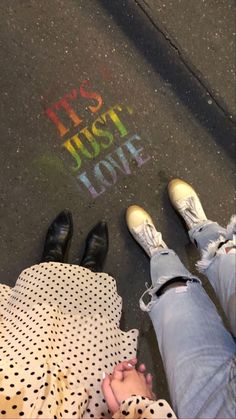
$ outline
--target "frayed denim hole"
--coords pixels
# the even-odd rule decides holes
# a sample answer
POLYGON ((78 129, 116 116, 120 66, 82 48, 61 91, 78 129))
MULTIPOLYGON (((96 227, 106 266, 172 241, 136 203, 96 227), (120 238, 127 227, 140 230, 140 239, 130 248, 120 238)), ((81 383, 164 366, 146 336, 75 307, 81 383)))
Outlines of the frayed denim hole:
POLYGON ((202 285, 200 281, 195 278, 188 278, 187 282, 186 280, 186 284, 187 288, 189 286, 187 285, 196 284, 202 285))
MULTIPOLYGON (((229 241, 229 239, 224 241, 223 241, 219 243, 218 248, 218 250, 225 244, 229 241)), ((215 252, 215 254, 216 254, 216 253, 215 252)))
POLYGON ((144 298, 143 297, 143 301, 146 306, 153 301, 153 296, 149 295, 151 294, 146 294, 144 298))
POLYGON ((198 249, 198 244, 196 240, 197 239, 194 239, 194 243, 198 249))

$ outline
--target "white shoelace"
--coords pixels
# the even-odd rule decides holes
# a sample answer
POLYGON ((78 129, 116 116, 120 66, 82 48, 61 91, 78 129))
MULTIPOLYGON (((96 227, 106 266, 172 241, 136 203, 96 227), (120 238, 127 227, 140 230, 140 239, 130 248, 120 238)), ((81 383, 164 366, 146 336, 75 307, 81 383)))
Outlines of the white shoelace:
POLYGON ((206 220, 206 218, 203 210, 201 206, 196 198, 192 196, 188 197, 184 200, 178 201, 178 209, 180 213, 188 225, 191 229, 194 225, 199 224, 199 222, 206 220))
POLYGON ((140 243, 144 248, 148 250, 151 249, 155 249, 159 247, 160 247, 164 248, 165 246, 162 239, 162 234, 156 230, 156 228, 146 220, 135 232, 138 237, 140 243))

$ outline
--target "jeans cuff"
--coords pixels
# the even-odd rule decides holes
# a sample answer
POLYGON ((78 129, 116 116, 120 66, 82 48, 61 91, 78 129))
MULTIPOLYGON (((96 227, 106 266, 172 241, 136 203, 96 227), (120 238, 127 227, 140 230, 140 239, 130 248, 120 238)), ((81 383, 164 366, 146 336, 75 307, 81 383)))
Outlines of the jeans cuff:
POLYGON ((191 241, 192 241, 200 251, 202 251, 207 248, 208 244, 212 241, 216 240, 221 236, 225 234, 225 229, 224 229, 218 225, 218 223, 208 220, 207 220, 202 223, 190 229, 188 233, 191 241))
POLYGON ((216 240, 212 240, 208 242, 206 249, 202 251, 202 255, 201 259, 197 262, 196 266, 199 272, 203 273, 207 272, 206 271, 214 260, 217 255, 217 252, 221 244, 228 241, 233 239, 234 236, 235 238, 236 232, 236 216, 232 216, 229 224, 227 226, 225 231, 224 229, 224 235, 220 234, 216 240))

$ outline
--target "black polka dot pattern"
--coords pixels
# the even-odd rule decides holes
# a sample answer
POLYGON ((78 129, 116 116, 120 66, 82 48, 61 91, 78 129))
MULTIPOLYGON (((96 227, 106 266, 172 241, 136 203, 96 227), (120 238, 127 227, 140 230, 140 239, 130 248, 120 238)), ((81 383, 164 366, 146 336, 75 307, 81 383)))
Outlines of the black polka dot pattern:
POLYGON ((120 409, 113 417, 115 419, 128 418, 153 419, 166 419, 168 418, 177 419, 173 411, 167 402, 163 400, 154 401, 144 397, 138 396, 133 396, 126 400, 121 404, 120 409))
POLYGON ((123 360, 136 356, 137 331, 122 332, 119 328, 122 304, 113 278, 106 274, 93 273, 87 269, 74 265, 54 263, 43 263, 32 267, 22 272, 16 283, 15 287, 11 289, 5 285, 0 285, 1 298, 0 307, 0 413, 2 417, 44 417, 57 419, 61 418, 96 417, 109 417, 107 406, 101 392, 102 371, 110 373, 116 364, 123 360))

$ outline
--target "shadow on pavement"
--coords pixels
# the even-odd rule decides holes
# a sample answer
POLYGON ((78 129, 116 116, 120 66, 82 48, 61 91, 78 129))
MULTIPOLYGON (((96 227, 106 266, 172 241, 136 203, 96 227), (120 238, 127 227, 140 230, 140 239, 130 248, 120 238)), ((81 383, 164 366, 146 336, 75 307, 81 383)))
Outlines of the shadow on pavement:
POLYGON ((208 93, 191 71, 181 62, 177 50, 167 42, 163 35, 154 24, 148 18, 135 1, 125 0, 122 1, 118 0, 98 0, 107 13, 111 15, 116 23, 131 40, 139 51, 152 66, 165 82, 170 83, 175 93, 192 114, 197 121, 213 136, 218 145, 224 149, 234 161, 235 159, 235 142, 236 128, 229 115, 225 114, 213 100, 209 105, 208 101, 212 98, 206 93, 208 93))

